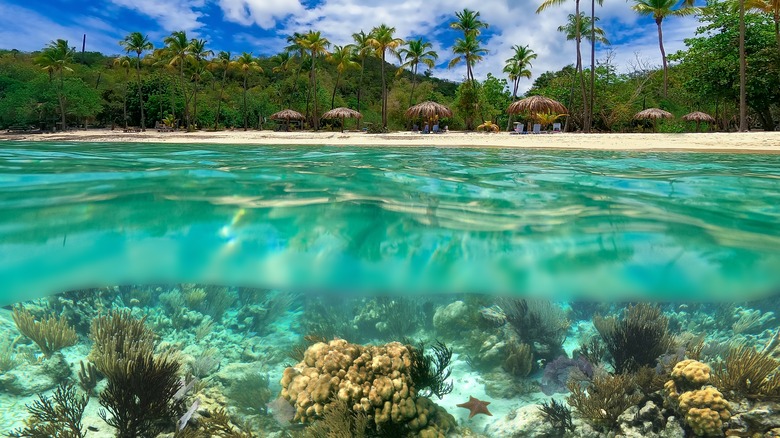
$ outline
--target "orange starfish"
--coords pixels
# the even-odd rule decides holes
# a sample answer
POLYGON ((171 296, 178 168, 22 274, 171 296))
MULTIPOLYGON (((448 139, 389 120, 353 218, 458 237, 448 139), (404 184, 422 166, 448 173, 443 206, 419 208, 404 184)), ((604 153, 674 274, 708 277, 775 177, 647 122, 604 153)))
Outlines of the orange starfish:
POLYGON ((471 396, 470 395, 469 401, 455 406, 470 409, 469 419, 478 414, 484 414, 489 416, 493 416, 488 410, 487 406, 490 402, 480 400, 471 396))

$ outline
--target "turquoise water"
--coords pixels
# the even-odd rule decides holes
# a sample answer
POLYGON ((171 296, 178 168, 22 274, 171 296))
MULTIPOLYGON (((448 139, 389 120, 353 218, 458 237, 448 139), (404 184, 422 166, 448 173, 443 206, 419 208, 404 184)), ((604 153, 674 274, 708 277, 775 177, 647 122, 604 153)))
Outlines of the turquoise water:
POLYGON ((102 285, 193 282, 266 287, 303 291, 418 293, 423 292, 467 292, 539 295, 549 298, 714 300, 752 299, 780 290, 780 155, 408 148, 286 147, 138 144, 63 144, 59 143, 3 143, 0 161, 0 305, 66 290, 102 285))

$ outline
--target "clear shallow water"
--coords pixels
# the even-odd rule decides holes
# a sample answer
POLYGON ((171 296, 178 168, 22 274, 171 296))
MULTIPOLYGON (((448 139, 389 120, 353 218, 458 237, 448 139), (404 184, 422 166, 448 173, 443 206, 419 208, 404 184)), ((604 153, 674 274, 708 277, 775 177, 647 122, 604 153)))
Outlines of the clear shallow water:
POLYGON ((716 300, 748 300, 780 290, 780 156, 737 154, 625 153, 619 152, 319 147, 272 147, 193 145, 5 143, 0 156, 0 305, 69 289, 110 284, 195 282, 305 290, 410 293, 425 292, 467 292, 533 294, 553 298, 716 300))

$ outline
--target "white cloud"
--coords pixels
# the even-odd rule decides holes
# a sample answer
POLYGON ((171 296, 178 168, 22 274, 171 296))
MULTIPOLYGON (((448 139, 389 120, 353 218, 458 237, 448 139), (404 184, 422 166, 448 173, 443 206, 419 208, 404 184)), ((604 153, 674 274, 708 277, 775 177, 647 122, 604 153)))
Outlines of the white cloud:
POLYGON ((119 49, 118 42, 127 32, 115 25, 110 30, 106 30, 106 23, 101 20, 77 16, 73 18, 73 22, 78 24, 68 26, 60 24, 34 10, 0 2, 0 37, 1 47, 9 49, 13 48, 24 51, 37 51, 46 46, 50 41, 61 38, 69 41, 71 46, 80 48, 83 34, 87 34, 87 51, 98 51, 108 54, 117 53, 119 49))
POLYGON ((167 0, 163 1, 155 0, 110 0, 111 3, 137 12, 153 19, 164 29, 168 31, 193 31, 200 28, 204 25, 200 20, 204 14, 198 10, 205 6, 205 0, 167 0))
POLYGON ((264 29, 273 29, 276 25, 278 21, 282 20, 292 14, 302 13, 305 9, 298 0, 218 0, 218 3, 228 21, 235 22, 244 25, 249 25, 256 24, 264 29))

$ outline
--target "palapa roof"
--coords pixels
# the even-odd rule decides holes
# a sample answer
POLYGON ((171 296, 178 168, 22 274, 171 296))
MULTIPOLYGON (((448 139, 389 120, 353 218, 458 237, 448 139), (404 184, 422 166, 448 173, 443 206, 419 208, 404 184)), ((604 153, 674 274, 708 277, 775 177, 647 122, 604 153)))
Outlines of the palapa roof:
POLYGON ((441 118, 452 117, 452 111, 445 106, 435 102, 429 101, 425 101, 409 108, 405 114, 407 118, 417 118, 415 117, 432 118, 436 116, 441 118))
POLYGON ((698 111, 696 111, 682 116, 682 119, 687 121, 704 122, 709 122, 711 123, 716 121, 713 117, 706 113, 698 111))
POLYGON ((270 118, 276 120, 302 120, 306 118, 300 113, 296 111, 289 109, 284 110, 280 111, 271 115, 270 118))
POLYGON ((531 113, 548 113, 565 114, 569 112, 564 105, 553 99, 542 96, 531 96, 512 103, 507 109, 508 114, 531 113))
POLYGON ((670 119, 674 117, 670 112, 665 111, 658 108, 648 108, 637 113, 633 118, 638 120, 643 119, 658 119, 665 118, 670 119))
POLYGON ((343 107, 338 107, 326 112, 321 117, 325 119, 342 118, 361 118, 362 114, 355 110, 349 108, 343 107))

